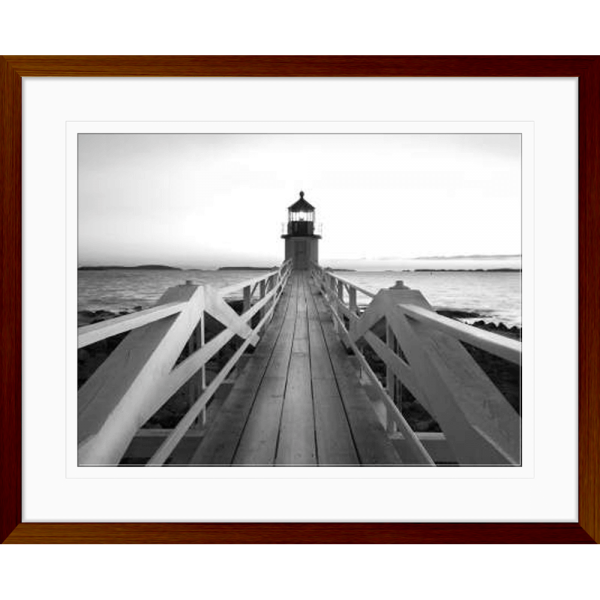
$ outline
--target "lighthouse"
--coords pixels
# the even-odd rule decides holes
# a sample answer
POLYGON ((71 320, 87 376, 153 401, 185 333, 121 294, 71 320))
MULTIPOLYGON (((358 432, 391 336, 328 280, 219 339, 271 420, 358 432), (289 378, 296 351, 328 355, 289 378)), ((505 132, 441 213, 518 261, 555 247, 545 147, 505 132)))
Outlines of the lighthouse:
POLYGON ((288 207, 288 215, 287 232, 281 236, 285 241, 285 260, 293 259, 293 268, 297 270, 305 270, 309 268, 312 263, 318 263, 318 244, 321 237, 315 233, 315 209, 304 197, 304 192, 300 190, 300 197, 295 203, 288 207))

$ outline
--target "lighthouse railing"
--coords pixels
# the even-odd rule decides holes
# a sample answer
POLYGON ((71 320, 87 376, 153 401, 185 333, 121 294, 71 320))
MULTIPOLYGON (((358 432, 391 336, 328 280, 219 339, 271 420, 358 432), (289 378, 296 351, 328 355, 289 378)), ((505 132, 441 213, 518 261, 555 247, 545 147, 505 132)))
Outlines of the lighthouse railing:
POLYGON ((78 347, 82 348, 117 334, 128 333, 125 337, 83 385, 78 392, 78 460, 80 465, 117 465, 141 427, 185 384, 190 384, 191 403, 188 410, 151 458, 149 465, 162 465, 203 411, 217 390, 238 363, 247 348, 258 343, 259 336, 270 320, 289 278, 292 265, 289 259, 277 269, 263 275, 222 288, 188 282, 168 289, 153 308, 78 328, 78 347), (207 385, 206 378, 206 364, 237 335, 242 342, 227 362, 207 385), (225 327, 208 342, 205 338, 205 323, 208 314, 225 327), (226 298, 242 292, 241 315, 231 307, 226 298))
POLYGON ((409 289, 399 281, 395 287, 374 293, 313 264, 312 277, 322 294, 331 313, 335 330, 342 342, 356 356, 362 372, 370 382, 385 409, 385 419, 388 433, 399 440, 416 463, 427 463, 430 443, 434 438, 443 443, 446 460, 463 465, 521 465, 521 426, 520 407, 514 408, 467 349, 471 346, 520 367, 522 354, 520 341, 482 330, 438 314, 418 290, 409 289), (407 390, 436 421, 442 431, 438 434, 414 432, 403 414, 402 388, 407 390), (385 364, 385 380, 381 382, 364 353, 366 346, 385 364), (427 451, 422 444, 427 440, 427 451), (358 304, 361 297, 366 303, 358 304))

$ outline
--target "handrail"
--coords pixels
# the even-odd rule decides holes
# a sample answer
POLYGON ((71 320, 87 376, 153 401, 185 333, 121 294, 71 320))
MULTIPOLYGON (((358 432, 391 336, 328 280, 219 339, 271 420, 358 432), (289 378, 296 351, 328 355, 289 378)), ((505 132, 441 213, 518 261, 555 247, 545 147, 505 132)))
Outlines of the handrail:
POLYGON ((228 296, 246 287, 251 286, 274 277, 279 273, 279 270, 272 270, 267 273, 263 275, 227 286, 219 288, 220 293, 224 297, 228 296))
POLYGON ((332 315, 335 330, 346 346, 352 349, 365 373, 373 383, 377 394, 385 406, 388 431, 398 430, 408 442, 417 462, 424 457, 424 448, 418 445, 398 406, 398 383, 402 383, 437 421, 459 464, 520 464, 520 417, 493 383, 461 344, 465 342, 520 366, 522 354, 520 342, 455 321, 436 313, 419 291, 400 285, 370 295, 371 303, 360 311, 356 303, 356 294, 360 287, 314 264, 312 270, 313 279, 321 290, 332 315), (360 348, 367 343, 387 368, 385 386, 381 385, 360 348), (385 323, 385 342, 370 330, 383 319, 385 323))
POLYGON ((79 349, 112 336, 132 330, 142 326, 178 313, 185 307, 186 302, 173 302, 166 304, 152 307, 144 310, 121 316, 84 326, 78 328, 78 349, 79 349))
POLYGON ((522 346, 519 341, 491 332, 479 329, 417 306, 406 304, 401 306, 402 311, 410 317, 427 324, 434 328, 447 333, 462 341, 516 364, 520 364, 522 356, 522 346))
MULTIPOLYGON (((155 306, 126 315, 83 326, 77 329, 77 348, 80 349, 105 339, 148 324, 181 312, 186 302, 171 302, 169 303, 155 306)), ((254 291, 259 283, 268 281, 278 276, 284 267, 289 268, 291 264, 291 259, 282 264, 280 268, 260 276, 244 280, 226 287, 218 288, 220 296, 224 298, 240 290, 255 286, 254 291)))
POLYGON ((360 286, 359 286, 345 278, 337 275, 334 275, 331 271, 327 271, 323 270, 323 274, 324 273, 330 276, 337 281, 342 283, 351 288, 356 290, 367 297, 374 298, 376 294, 360 286))
MULTIPOLYGON (((147 466, 162 466, 166 461, 183 437, 185 435, 208 402, 234 367, 250 343, 249 338, 241 345, 215 378, 202 392, 176 426, 166 438, 158 449, 145 465, 147 466)), ((262 318, 255 330, 260 330, 265 323, 269 320, 283 290, 283 288, 281 288, 276 299, 268 313, 262 318)))
MULTIPOLYGON (((136 312, 105 320, 78 328, 78 349, 82 348, 112 336, 129 331, 142 326, 178 313, 185 307, 186 302, 172 302, 166 304, 158 305, 136 312)), ((236 283, 226 287, 218 288, 221 297, 226 297, 239 290, 252 286, 261 282, 266 282, 279 274, 284 265, 289 267, 291 261, 287 260, 278 270, 273 270, 261 276, 236 283)))
MULTIPOLYGON (((521 364, 522 346, 520 342, 502 335, 480 329, 441 315, 433 310, 410 304, 399 304, 401 311, 413 319, 426 323, 439 330, 450 334, 458 339, 516 364, 521 364)), ((347 279, 335 275, 330 271, 326 271, 317 265, 313 263, 313 273, 320 273, 320 277, 328 277, 334 281, 339 282, 374 299, 377 294, 367 291, 347 279)), ((347 302, 330 286, 328 290, 330 303, 335 303, 345 316, 350 317, 353 313, 351 304, 347 302)))
POLYGON ((82 347, 119 333, 130 332, 79 390, 78 446, 80 464, 118 464, 140 427, 184 384, 189 383, 194 419, 188 413, 183 419, 183 425, 175 429, 165 442, 159 456, 153 458, 153 464, 167 459, 164 448, 173 449, 234 367, 246 348, 259 342, 259 334, 271 318, 291 273, 292 263, 288 260, 275 271, 235 284, 236 289, 243 289, 243 313, 238 315, 224 299, 234 286, 223 288, 195 285, 190 282, 167 289, 155 307, 89 326, 80 328, 78 346, 82 347), (244 339, 241 346, 208 386, 206 382, 206 363, 236 335, 244 339), (218 320, 226 328, 209 341, 205 341, 205 317, 206 313, 218 320), (187 343, 190 352, 186 359, 175 365, 187 343), (250 320, 259 314, 259 323, 253 327, 250 320), (258 289, 260 297, 253 301, 253 296, 258 289), (199 382, 194 379, 196 374, 202 375, 199 382))

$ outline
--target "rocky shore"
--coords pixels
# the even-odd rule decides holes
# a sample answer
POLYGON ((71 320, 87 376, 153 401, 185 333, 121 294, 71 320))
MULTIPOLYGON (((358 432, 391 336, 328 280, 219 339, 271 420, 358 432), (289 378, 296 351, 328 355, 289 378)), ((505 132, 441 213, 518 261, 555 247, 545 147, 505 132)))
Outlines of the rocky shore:
MULTIPOLYGON (((78 350, 78 389, 85 383, 108 356, 119 344, 128 333, 123 333, 100 341, 78 350)), ((148 428, 173 428, 187 411, 191 402, 189 390, 189 383, 185 383, 143 427, 148 428)), ((239 346, 239 338, 235 337, 220 350, 206 365, 206 379, 208 384, 227 362, 239 346)), ((78 326, 88 325, 142 310, 142 306, 136 306, 132 310, 116 312, 101 310, 94 311, 84 310, 78 312, 78 326)), ((207 342, 223 330, 224 326, 207 314, 205 326, 205 338, 207 342)), ((241 313, 243 303, 240 299, 228 302, 236 312, 241 313)), ((185 347, 177 362, 184 360, 190 354, 185 347)))
MULTIPOLYGON (((463 342, 464 347, 505 397, 519 415, 521 412, 521 372, 519 366, 463 342)), ((406 387, 400 385, 399 394, 403 414, 415 432, 437 432, 442 431, 436 421, 414 397, 406 387)), ((515 326, 509 327, 502 323, 493 323, 484 321, 481 314, 472 311, 441 308, 436 311, 443 316, 463 322, 468 321, 472 326, 517 340, 521 340, 521 328, 515 326)), ((367 344, 363 344, 362 349, 366 359, 382 384, 385 385, 386 370, 383 362, 367 344)), ((383 340, 386 334, 382 327, 378 332, 377 327, 373 331, 383 340)))
MULTIPOLYGON (((466 349, 507 399, 517 413, 521 414, 521 370, 519 366, 463 342, 466 349)), ((502 322, 496 323, 487 322, 482 319, 469 323, 474 327, 520 341, 522 336, 522 329, 516 326, 509 327, 502 322)), ((437 313, 460 320, 466 318, 470 320, 482 316, 474 312, 465 318, 459 314, 452 314, 452 311, 438 310, 437 313)))
POLYGON ((180 268, 163 265, 143 265, 133 266, 111 265, 106 266, 82 266, 77 269, 80 271, 95 271, 118 270, 124 270, 128 271, 133 270, 149 270, 154 271, 159 270, 180 271, 180 268))
MULTIPOLYGON (((521 378, 520 367, 467 344, 462 344, 520 415, 521 408, 521 378)), ((117 346, 127 334, 121 334, 96 343, 78 351, 78 387, 81 387, 106 358, 117 346)), ((145 427, 158 428, 173 428, 186 411, 191 403, 187 383, 149 420, 145 427)), ((401 386, 402 412, 415 432, 441 431, 435 420, 415 399, 405 387, 401 386)), ((468 320, 475 327, 514 339, 521 340, 521 329, 517 327, 508 327, 502 323, 489 323, 484 321, 479 313, 449 309, 438 309, 438 314, 461 321, 468 320)), ((239 341, 235 338, 207 364, 207 379, 208 383, 217 374, 239 346, 239 341)), ((143 309, 140 305, 130 310, 117 313, 104 310, 92 311, 86 310, 78 312, 78 326, 88 325, 143 309)), ((385 365, 367 344, 363 344, 363 351, 368 362, 381 381, 385 382, 385 365)), ((207 341, 222 331, 223 326, 208 315, 205 326, 205 333, 207 341)), ((232 308, 240 313, 242 309, 242 301, 231 301, 232 308)), ((187 350, 183 351, 180 361, 187 357, 187 350)), ((384 332, 373 331, 383 337, 384 332)))

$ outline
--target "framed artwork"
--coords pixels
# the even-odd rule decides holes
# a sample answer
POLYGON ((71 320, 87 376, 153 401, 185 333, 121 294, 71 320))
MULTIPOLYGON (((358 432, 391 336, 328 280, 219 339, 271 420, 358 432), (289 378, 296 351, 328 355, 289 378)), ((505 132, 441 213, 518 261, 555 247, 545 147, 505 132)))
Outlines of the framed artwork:
MULTIPOLYGON (((600 57, 595 55, 3 55, 0 59, 0 92, 3 126, 0 133, 0 168, 2 169, 2 401, 0 406, 2 538, 4 544, 596 544, 600 535, 599 494, 600 494, 600 470, 598 428, 600 427, 598 384, 598 336, 593 334, 598 331, 597 277, 599 276, 597 239, 599 204, 596 173, 599 167, 600 108, 597 99, 600 92, 600 57), (39 430, 32 427, 31 406, 27 407, 24 397, 32 393, 28 380, 33 375, 23 368, 23 356, 31 352, 31 337, 23 337, 38 321, 24 322, 24 305, 31 302, 32 285, 23 285, 25 269, 32 269, 23 259, 23 220, 31 224, 31 210, 21 203, 24 181, 23 168, 28 154, 31 152, 31 138, 26 138, 23 126, 25 101, 30 108, 33 95, 23 95, 24 79, 86 77, 92 85, 101 85, 103 78, 140 78, 139 81, 156 78, 176 78, 176 80, 164 80, 164 86, 183 85, 211 77, 222 83, 224 78, 231 78, 232 105, 239 107, 242 88, 234 87, 268 79, 271 81, 284 82, 290 88, 272 87, 269 92, 283 100, 299 90, 302 82, 339 81, 341 86, 355 85, 357 81, 374 90, 377 83, 376 94, 385 94, 385 82, 426 78, 433 85, 441 85, 440 81, 451 83, 468 78, 474 81, 493 81, 501 79, 509 84, 526 78, 541 80, 578 80, 578 142, 565 144, 572 150, 570 159, 576 160, 575 154, 578 147, 579 192, 578 248, 579 250, 578 285, 578 522, 482 522, 475 514, 473 519, 479 522, 400 522, 402 515, 385 523, 375 516, 369 519, 353 518, 349 511, 335 519, 317 518, 310 522, 302 515, 299 518, 274 517, 260 522, 251 517, 236 518, 239 513, 232 509, 231 518, 207 518, 203 523, 199 518, 168 519, 169 522, 157 522, 150 511, 141 511, 139 517, 129 509, 113 522, 89 522, 78 513, 66 515, 65 522, 23 522, 23 470, 25 462, 22 448, 31 448, 31 440, 39 430), (173 522, 173 521, 189 521, 189 522, 173 522)), ((272 167, 283 178, 289 167, 283 157, 296 161, 300 155, 292 150, 300 133, 312 133, 312 141, 327 132, 329 138, 326 144, 323 141, 312 143, 309 135, 304 135, 306 148, 302 157, 310 156, 317 164, 327 153, 321 149, 326 146, 330 155, 343 155, 347 164, 340 171, 345 179, 364 168, 372 182, 375 174, 381 177, 381 195, 390 194, 385 187, 384 156, 413 162, 405 168, 408 173, 422 169, 417 158, 421 154, 434 162, 437 151, 441 158, 435 170, 438 173, 451 168, 446 165, 450 157, 458 161, 465 146, 474 166, 470 167, 466 162, 456 167, 464 171, 472 168, 476 175, 466 175, 470 185, 453 188, 451 196, 459 195, 471 210, 465 196, 498 193, 498 204, 488 209, 497 215, 502 207, 508 213, 509 200, 498 190, 514 177, 516 184, 512 187, 531 192, 531 212, 528 221, 532 231, 540 213, 533 215, 534 146, 522 143, 524 131, 529 142, 533 139, 534 117, 530 123, 495 125, 494 137, 477 132, 477 125, 471 124, 465 139, 454 141, 448 146, 444 140, 444 153, 432 149, 438 147, 435 135, 425 136, 424 132, 457 134, 464 130, 457 126, 420 123, 410 145, 392 147, 392 142, 382 145, 383 136, 373 136, 372 133, 410 134, 410 124, 403 126, 380 122, 373 114, 373 122, 361 122, 356 118, 354 124, 349 124, 352 118, 352 110, 342 113, 345 123, 337 123, 331 116, 331 125, 316 122, 307 125, 305 118, 299 118, 297 124, 290 121, 283 127, 278 112, 272 123, 227 123, 214 117, 207 111, 206 123, 196 125, 197 131, 193 131, 193 124, 181 123, 178 127, 175 116, 172 124, 164 126, 168 136, 148 135, 151 132, 160 133, 161 123, 134 124, 130 117, 122 117, 130 125, 119 123, 119 107, 115 105, 112 110, 111 124, 100 125, 91 122, 95 119, 86 117, 85 104, 66 119, 73 122, 67 123, 65 137, 76 142, 68 146, 66 164, 80 165, 75 173, 67 168, 66 199, 75 199, 69 206, 79 206, 79 223, 67 214, 65 229, 57 228, 53 242, 72 250, 74 246, 79 250, 81 263, 90 265, 83 274, 92 289, 96 279, 93 271, 106 271, 105 265, 110 263, 110 254, 94 254, 99 248, 107 248, 110 244, 106 240, 98 241, 101 237, 90 215, 96 218, 111 210, 114 214, 126 207, 117 217, 123 228, 132 209, 125 196, 117 196, 128 189, 133 195, 141 193, 132 189, 130 181, 123 175, 125 163, 134 167, 140 153, 153 154, 155 159, 165 166, 174 156, 179 158, 183 139, 191 156, 220 156, 227 164, 235 163, 238 169, 233 178, 241 181, 243 173, 252 172, 253 167, 236 158, 236 144, 240 141, 235 136, 245 135, 244 142, 251 147, 246 155, 258 156, 262 152, 263 161, 280 166, 272 167), (490 170, 489 180, 497 183, 493 192, 484 187, 473 190, 473 180, 484 181, 486 168, 490 170), (499 163, 488 163, 472 157, 484 155, 502 157, 502 165, 519 163, 520 168, 498 167, 499 163), (109 181, 110 192, 122 200, 116 200, 112 207, 99 190, 109 181), (94 168, 102 162, 108 168, 103 172, 104 184, 94 168), (142 150, 132 140, 141 134, 146 136, 142 150), (79 242, 73 244, 73 233, 79 224, 79 242), (471 139, 478 135, 476 152, 473 152, 471 139), (116 192, 119 176, 124 182, 121 191, 116 192), (367 166, 367 154, 374 163, 372 169, 367 166), (96 249, 94 243, 86 244, 88 239, 97 241, 96 249), (66 243, 62 241, 61 231, 65 232, 66 243), (288 141, 282 132, 290 134, 288 141), (213 137, 207 141, 212 130, 213 137), (338 136, 329 135, 335 131, 338 136), (68 162, 76 155, 75 161, 68 162)), ((290 198, 289 221, 282 232, 285 241, 285 261, 278 270, 256 275, 248 284, 230 285, 231 291, 241 293, 239 313, 242 315, 247 311, 256 317, 253 322, 254 331, 246 331, 247 327, 219 295, 212 292, 202 291, 203 310, 215 316, 245 342, 240 347, 239 354, 252 342, 253 336, 266 323, 275 322, 282 332, 286 329, 284 315, 277 315, 276 304, 283 296, 287 307, 290 302, 307 306, 303 319, 319 319, 320 300, 313 300, 310 291, 316 284, 321 295, 332 304, 333 324, 330 332, 325 326, 317 328, 315 350, 311 345, 311 352, 322 353, 332 344, 327 335, 345 336, 347 345, 360 354, 357 344, 369 338, 361 338, 354 322, 366 309, 358 309, 357 295, 365 292, 364 284, 343 273, 332 274, 331 270, 313 270, 312 277, 306 276, 306 281, 296 271, 307 271, 318 261, 321 231, 314 222, 314 207, 309 193, 300 192, 299 198, 290 198), (288 281, 292 281, 292 272, 295 273, 291 300, 283 295, 288 281), (253 299, 253 293, 261 297, 258 300, 253 299)), ((527 464, 521 459, 520 433, 510 436, 506 432, 512 428, 520 432, 520 411, 518 423, 512 414, 493 409, 494 417, 476 421, 484 433, 476 435, 469 441, 462 436, 468 434, 441 409, 431 406, 431 413, 438 417, 448 445, 450 458, 444 458, 444 450, 431 451, 434 447, 427 436, 417 436, 406 425, 401 409, 399 412, 387 406, 387 431, 399 431, 398 437, 406 448, 400 442, 395 445, 398 455, 403 448, 414 458, 416 465, 433 464, 436 455, 438 465, 469 466, 471 456, 484 457, 476 464, 489 466, 489 463, 524 467, 522 477, 534 477, 534 462, 525 446, 523 452, 528 455, 527 464)), ((71 457, 67 460, 66 479, 73 477, 72 464, 80 467, 85 463, 93 466, 118 464, 120 459, 122 467, 128 461, 135 462, 135 455, 125 456, 125 450, 132 441, 132 437, 115 445, 115 430, 102 428, 109 418, 105 414, 99 426, 98 415, 106 412, 105 406, 112 400, 97 396, 104 383, 94 388, 85 380, 79 383, 89 397, 89 403, 99 405, 91 411, 95 416, 84 422, 84 430, 94 433, 79 439, 79 463, 71 457)), ((388 450, 378 445, 376 438, 366 436, 363 449, 358 441, 365 423, 351 415, 352 385, 348 382, 346 393, 340 388, 339 373, 344 370, 343 359, 332 354, 322 354, 331 362, 333 369, 312 378, 312 394, 329 372, 332 380, 337 379, 342 410, 349 425, 347 452, 338 460, 339 465, 350 459, 358 464, 369 464, 366 458, 378 446, 379 458, 373 458, 373 464, 383 461, 386 464, 396 455, 391 445, 388 450)), ((111 331, 107 335, 119 334, 138 327, 150 338, 153 335, 160 344, 168 335, 156 329, 151 336, 148 324, 159 318, 180 319, 197 295, 191 281, 178 288, 176 301, 169 297, 147 312, 125 314, 108 326, 111 331)), ((390 294, 405 294, 409 300, 401 300, 407 312, 401 316, 413 324, 417 322, 433 324, 447 333, 452 331, 459 341, 490 350, 520 365, 520 347, 509 341, 496 347, 466 329, 461 331, 443 317, 439 319, 426 312, 430 307, 426 302, 419 306, 412 293, 399 283, 390 294)), ((286 433, 286 395, 281 394, 281 404, 278 418, 281 428, 276 432, 269 464, 315 464, 315 452, 303 447, 300 458, 295 453, 298 421, 291 420, 286 433)), ((242 437, 231 442, 235 452, 223 453, 221 442, 210 445, 210 435, 198 434, 206 448, 195 451, 199 466, 209 464, 212 455, 227 456, 226 463, 244 462, 239 457, 248 456, 248 465, 258 460, 256 456, 264 456, 264 444, 242 437)), ((388 333, 379 338, 407 361, 396 366, 398 378, 405 374, 410 382, 411 373, 405 373, 407 364, 417 369, 420 353, 408 346, 406 359, 398 338, 400 330, 392 332, 390 316, 387 315, 388 333)), ((194 322, 191 330, 178 333, 179 337, 198 337, 198 344, 187 343, 185 354, 177 358, 182 348, 172 349, 173 360, 191 362, 195 356, 202 354, 205 344, 209 345, 215 340, 205 339, 205 317, 201 318, 202 332, 194 322)), ((206 406, 214 391, 208 382, 208 392, 204 369, 202 370, 203 379, 196 382, 198 388, 190 394, 201 395, 183 419, 189 421, 188 427, 205 417, 206 406)), ((168 437, 163 446, 153 448, 151 458, 144 459, 150 465, 164 465, 187 429, 178 437, 168 437)), ((88 469, 92 485, 108 485, 108 479, 130 476, 135 471, 139 473, 148 469, 120 469, 120 474, 102 474, 103 469, 88 469)), ((80 348, 103 339, 105 325, 93 325, 80 330, 80 348)), ((354 201, 350 184, 346 192, 346 206, 335 209, 352 212, 358 222, 362 221, 367 225, 364 215, 361 217, 361 201, 358 195, 354 201)), ((382 373, 388 392, 393 389, 392 404, 399 396, 402 409, 402 394, 409 393, 391 377, 389 363, 387 372, 382 373)), ((425 413, 413 417, 410 426, 429 427, 428 432, 439 425, 425 413)), ((372 246, 379 244, 380 253, 389 252, 376 235, 377 222, 370 222, 373 234, 369 239, 372 246)), ((307 383, 302 376, 303 361, 297 363, 297 378, 285 385, 293 388, 307 383)), ((184 100, 177 109, 176 102, 183 88, 178 88, 170 97, 172 98, 174 115, 185 114, 184 100)), ((147 409, 128 417, 133 424, 147 420, 155 412, 147 409)), ((211 486, 223 485, 228 475, 216 475, 223 479, 211 479, 207 475, 202 484, 207 491, 211 486)), ((250 254, 236 253, 233 248, 223 265, 235 264, 250 254)), ((167 211, 158 216, 159 209, 148 202, 144 208, 164 223, 168 219, 167 211)), ((155 384, 151 377, 140 383, 140 394, 147 394, 155 384)), ((78 92, 63 79, 55 83, 66 87, 64 93, 77 98, 78 92)), ((424 398, 431 400, 438 393, 435 383, 427 382, 428 387, 424 398)), ((216 388, 227 377, 229 371, 223 370, 212 379, 216 388)), ((377 375, 371 371, 369 361, 360 367, 369 374, 377 387, 377 375)), ((340 449, 332 446, 330 449, 325 438, 320 447, 334 456, 340 449)), ((196 266, 182 267, 188 279, 197 275, 196 266)), ((576 359, 572 350, 564 353, 559 365, 576 359)), ((574 408, 576 399, 564 397, 552 399, 558 407, 562 402, 571 402, 574 408)), ((262 233, 255 239, 256 256, 272 257, 266 252, 260 256, 260 238, 262 233)), ((420 217, 416 208, 413 217, 425 221, 426 203, 422 205, 420 217)), ((376 194, 371 199, 374 213, 381 216, 385 208, 376 209, 376 194)), ((48 111, 60 95, 48 94, 48 111)), ((242 239, 244 228, 240 220, 235 239, 242 239)), ((303 321, 299 326, 296 320, 292 328, 305 327, 308 334, 311 326, 303 321)), ((302 489, 302 476, 293 482, 294 490, 302 489)), ((384 259, 367 264, 381 268, 387 264, 384 259)), ((308 436, 318 446, 318 428, 308 436)), ((143 212, 137 212, 129 225, 130 231, 143 212)), ((494 256, 502 261, 495 266, 505 267, 503 260, 517 256, 494 256)), ((326 186, 340 185, 333 180, 330 184, 323 177, 319 183, 326 186)), ((28 133, 39 123, 37 121, 27 121, 28 133)), ((48 399, 58 404, 63 399, 53 398, 51 390, 47 393, 48 399)), ((402 214, 390 214, 390 221, 401 220, 402 214)), ((48 233, 41 232, 41 237, 47 236, 45 242, 40 237, 39 244, 49 243, 48 233)), ((330 485, 343 485, 341 474, 330 485)), ((567 377, 559 368, 552 377, 567 377)), ((165 421, 164 415, 155 420, 160 428, 165 421)), ((421 281, 419 273, 412 273, 406 276, 421 281)), ((121 348, 122 355, 131 357, 131 350, 121 348)), ((168 383, 174 392, 182 383, 168 383)), ((354 266, 341 263, 333 268, 350 271, 341 267, 354 266)), ((143 239, 140 236, 135 248, 143 248, 143 239)), ((118 371, 121 361, 116 359, 112 368, 118 371)), ((231 115, 245 114, 231 107, 231 115)), ((557 131, 568 119, 557 121, 557 131)), ((349 250, 341 243, 338 252, 341 253, 349 250)), ((439 259, 433 249, 428 259, 439 259)), ((304 165, 306 174, 311 172, 306 159, 304 165)), ((28 229, 28 244, 35 229, 28 229)), ((361 335, 374 337, 368 328, 361 335)), ((413 266, 429 265, 428 262, 417 262, 413 266)), ((371 339, 373 348, 382 342, 371 339)), ((114 377, 112 371, 104 376, 111 380, 114 377)), ((533 412, 527 422, 533 427, 533 412)), ((377 477, 373 472, 368 477, 374 482, 377 477)), ((569 327, 568 319, 563 321, 563 328, 569 327)), ((151 430, 147 435, 150 438, 157 438, 151 430)), ((373 322, 381 318, 380 314, 373 316, 373 322)), ((370 98, 369 101, 374 107, 378 102, 370 98)), ((566 183, 569 179, 566 168, 564 177, 566 183)), ((170 273, 161 275, 167 282, 170 273)), ((466 361, 471 360, 461 347, 466 361)), ((44 157, 39 148, 36 157, 44 157)), ((150 255, 140 255, 140 262, 150 255)), ((325 110, 313 114, 330 114, 325 110)), ((169 204, 170 210, 175 211, 178 208, 169 204)), ((445 234, 437 232, 441 241, 445 234)), ((139 342, 131 342, 133 350, 139 342)), ((348 94, 357 89, 348 87, 348 94)), ((336 170, 328 163, 327 170, 336 170)), ((325 459, 322 466, 331 466, 325 459)), ((464 259, 464 256, 444 257, 464 259)), ((67 426, 71 417, 67 411, 67 426)), ((164 479, 164 484, 169 485, 169 478, 164 479)), ((81 436, 82 421, 78 422, 81 436)), ((240 219, 247 219, 252 211, 240 219)), ((351 224, 350 216, 344 223, 351 224)), ((31 193, 31 185, 28 183, 28 193, 31 193)), ((511 271, 505 268, 491 270, 511 271)), ((120 394, 111 388, 111 394, 120 394)), ((319 475, 324 481, 328 475, 319 475)), ((380 355, 387 356, 384 348, 380 355)), ((182 374, 181 381, 188 381, 182 374)), ((113 238, 114 246, 117 246, 116 238, 113 238)), ((482 283, 474 284, 481 289, 482 283)), ((502 485, 501 479, 494 484, 502 485)), ((157 401, 158 407, 164 400, 157 401)), ((260 364, 260 357, 254 361, 260 364)), ((265 381, 272 381, 267 375, 265 381)), ((87 310, 88 317, 93 311, 87 310)), ((136 405, 135 399, 129 404, 136 405)))

